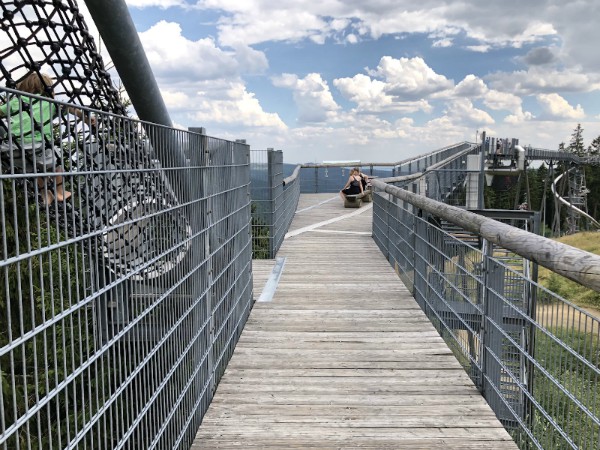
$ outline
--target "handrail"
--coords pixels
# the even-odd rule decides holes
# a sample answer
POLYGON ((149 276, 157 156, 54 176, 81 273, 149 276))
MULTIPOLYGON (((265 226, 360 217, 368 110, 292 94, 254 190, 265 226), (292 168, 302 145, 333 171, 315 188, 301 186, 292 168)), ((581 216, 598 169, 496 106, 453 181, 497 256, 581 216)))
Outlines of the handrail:
POLYGON ((463 156, 473 151, 475 144, 470 147, 462 151, 428 167, 421 172, 416 173, 408 175, 393 177, 381 178, 378 180, 387 183, 395 183, 409 181, 420 178, 430 172, 434 171, 463 156))
POLYGON ((283 179, 283 186, 287 186, 286 185, 291 183, 296 179, 298 178, 300 170, 302 167, 301 165, 297 165, 291 175, 283 179))
POLYGON ((424 159, 428 157, 447 150, 450 148, 466 144, 471 144, 471 146, 476 146, 479 144, 474 144, 464 141, 457 144, 440 149, 435 150, 431 152, 412 157, 396 162, 357 162, 353 164, 340 162, 341 163, 307 163, 301 164, 301 168, 318 168, 341 167, 349 167, 354 165, 362 167, 370 166, 379 167, 393 167, 403 165, 413 161, 424 159))
POLYGON ((461 226, 465 229, 478 234, 490 241, 516 253, 570 279, 600 292, 600 256, 552 240, 473 213, 460 208, 445 204, 388 184, 378 179, 374 179, 371 184, 376 188, 443 219, 461 226))

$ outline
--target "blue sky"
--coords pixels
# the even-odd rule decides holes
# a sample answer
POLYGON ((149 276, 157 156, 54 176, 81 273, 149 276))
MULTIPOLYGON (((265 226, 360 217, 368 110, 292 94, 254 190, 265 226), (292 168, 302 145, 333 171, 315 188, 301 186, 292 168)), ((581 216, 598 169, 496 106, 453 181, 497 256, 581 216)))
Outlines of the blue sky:
POLYGON ((232 139, 243 138, 255 149, 271 147, 283 150, 285 162, 316 162, 328 160, 396 161, 465 140, 475 141, 477 131, 500 137, 518 137, 523 145, 552 149, 568 139, 574 127, 581 122, 586 145, 600 134, 600 63, 595 46, 597 32, 594 18, 600 17, 600 1, 539 0, 499 2, 420 0, 322 0, 318 2, 302 0, 130 0, 126 1, 174 123, 179 127, 204 126, 210 136, 232 139))

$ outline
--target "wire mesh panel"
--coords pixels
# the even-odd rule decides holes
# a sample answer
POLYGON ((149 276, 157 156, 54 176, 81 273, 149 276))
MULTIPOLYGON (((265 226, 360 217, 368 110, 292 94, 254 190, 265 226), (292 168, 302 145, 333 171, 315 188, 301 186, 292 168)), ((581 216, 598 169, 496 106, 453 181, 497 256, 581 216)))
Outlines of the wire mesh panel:
POLYGON ((4 111, 1 145, 0 225, 2 232, 2 255, 0 261, 0 372, 3 380, 0 392, 0 448, 170 448, 189 448, 250 311, 252 298, 248 145, 148 124, 78 107, 81 117, 71 114, 73 107, 44 97, 28 96, 9 90, 2 92, 4 103, 17 105, 13 112, 4 111), (41 141, 28 139, 24 129, 46 111, 51 126, 40 129, 41 141), (37 102, 48 103, 37 113, 31 105, 37 102))
POLYGON ((274 258, 281 245, 295 213, 300 193, 299 177, 288 177, 288 183, 284 183, 283 172, 283 151, 276 151, 270 150, 251 150, 251 187, 252 209, 252 232, 253 254, 255 259, 265 259, 274 258))
MULTIPOLYGON (((412 290, 415 298, 484 395, 496 414, 522 448, 557 449, 597 449, 600 443, 600 399, 597 393, 600 380, 600 323, 598 319, 533 281, 528 270, 517 270, 503 249, 484 241, 480 249, 463 240, 461 233, 444 231, 435 217, 387 193, 375 193, 373 237, 399 275, 412 290)), ((524 260, 518 255, 519 265, 524 260)))
POLYGON ((281 197, 281 201, 277 207, 275 215, 275 234, 274 239, 275 251, 277 251, 281 246, 293 219, 296 211, 300 195, 300 180, 298 176, 292 177, 282 186, 281 197))
POLYGON ((254 258, 261 259, 267 259, 272 257, 274 229, 272 179, 271 181, 272 171, 269 165, 269 150, 251 150, 250 154, 251 168, 251 181, 250 188, 252 204, 252 242, 254 258))

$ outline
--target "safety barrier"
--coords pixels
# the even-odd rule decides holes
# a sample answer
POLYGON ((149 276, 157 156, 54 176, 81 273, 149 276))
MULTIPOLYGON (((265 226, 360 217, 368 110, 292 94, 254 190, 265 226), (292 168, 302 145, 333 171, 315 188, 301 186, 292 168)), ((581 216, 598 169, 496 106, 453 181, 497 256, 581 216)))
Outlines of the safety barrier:
MULTIPOLYGON (((596 449, 600 440, 600 400, 596 394, 600 377, 600 320, 537 283, 537 263, 600 292, 600 257, 544 238, 515 227, 415 194, 419 181, 415 178, 400 188, 375 180, 373 223, 373 237, 390 262, 489 403, 521 448, 559 448, 596 449), (451 223, 453 228, 444 227, 441 223, 451 223)), ((531 222, 532 215, 511 220, 531 222)))
POLYGON ((0 369, 0 448, 189 448, 252 307, 252 290, 249 187, 250 171, 249 146, 180 130, 152 125, 35 96, 23 97, 17 91, 1 90, 2 102, 12 106, 0 123, 2 170, 0 188, 0 218, 2 253, 0 259, 0 369))
POLYGON ((297 167, 292 175, 284 179, 283 174, 283 151, 267 150, 251 150, 251 170, 252 226, 253 254, 255 259, 269 259, 274 257, 281 245, 295 213, 300 193, 300 187, 297 167))

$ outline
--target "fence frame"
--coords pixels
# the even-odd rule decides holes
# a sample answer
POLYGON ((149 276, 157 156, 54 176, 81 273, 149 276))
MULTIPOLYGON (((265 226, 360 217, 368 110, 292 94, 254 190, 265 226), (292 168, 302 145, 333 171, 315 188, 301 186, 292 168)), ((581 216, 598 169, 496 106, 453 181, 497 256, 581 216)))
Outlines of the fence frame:
POLYGON ((255 181, 255 185, 251 185, 251 196, 253 204, 252 223, 254 258, 261 259, 273 259, 282 244, 286 233, 293 219, 297 206, 300 194, 300 183, 299 176, 300 166, 297 166, 291 175, 283 179, 283 152, 279 150, 251 150, 251 176, 255 181), (263 237, 265 228, 268 234, 263 237))
MULTIPOLYGON (((76 448, 83 445, 93 448, 189 448, 253 306, 250 219, 250 158, 248 145, 140 121, 28 94, 31 101, 47 103, 57 110, 50 139, 62 155, 64 184, 73 194, 68 203, 54 199, 43 205, 38 194, 52 191, 52 181, 58 178, 55 164, 33 173, 16 170, 14 161, 22 157, 22 133, 8 133, 17 116, 6 117, 0 126, 7 132, 2 149, 2 171, 0 181, 2 252, 0 259, 0 292, 4 312, 1 318, 0 369, 9 391, 0 390, 0 448, 76 448), (61 116, 69 107, 86 111, 86 120, 61 116), (36 179, 51 180, 42 185, 36 179)), ((32 113, 23 100, 18 115, 22 127, 32 113)), ((22 92, 0 88, 5 99, 22 99, 22 92)))
POLYGON ((522 448, 595 448, 600 439, 600 400, 593 394, 586 396, 587 380, 600 380, 600 357, 597 352, 600 341, 600 320, 544 288, 498 259, 497 251, 505 249, 523 258, 526 266, 536 263, 600 292, 600 257, 454 206, 447 205, 410 191, 418 185, 418 176, 407 176, 403 187, 389 185, 383 180, 373 180, 374 193, 373 238, 471 377, 501 421, 522 448), (439 219, 444 219, 482 238, 481 250, 466 243, 439 227, 439 219), (538 315, 545 308, 551 311, 550 317, 538 315), (584 375, 562 375, 565 370, 584 375), (577 430, 575 423, 583 424, 577 430))

